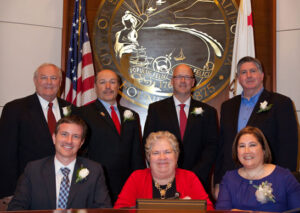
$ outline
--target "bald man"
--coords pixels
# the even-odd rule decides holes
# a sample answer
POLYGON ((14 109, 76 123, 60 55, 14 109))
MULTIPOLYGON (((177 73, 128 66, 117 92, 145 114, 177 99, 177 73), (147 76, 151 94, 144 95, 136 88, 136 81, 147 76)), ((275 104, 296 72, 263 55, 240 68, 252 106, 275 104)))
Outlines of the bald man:
POLYGON ((89 158, 102 164, 105 172, 109 191, 113 202, 115 202, 125 182, 131 173, 137 169, 141 169, 145 167, 145 161, 143 157, 140 130, 139 117, 137 113, 129 109, 122 106, 117 103, 117 97, 120 85, 120 78, 114 71, 105 69, 97 73, 95 80, 95 85, 97 97, 96 101, 84 107, 80 111, 80 115, 87 123, 90 131, 86 140, 87 146, 87 153, 89 158))
POLYGON ((178 167, 193 171, 199 178, 207 190, 209 189, 209 174, 216 156, 217 143, 218 139, 217 116, 216 110, 212 107, 199 101, 194 100, 191 96, 192 89, 195 84, 195 78, 192 70, 187 64, 181 64, 175 67, 171 81, 173 88, 173 96, 157 102, 150 104, 144 130, 143 142, 151 132, 162 131, 168 131, 174 134, 180 143, 180 154, 178 162, 178 167))

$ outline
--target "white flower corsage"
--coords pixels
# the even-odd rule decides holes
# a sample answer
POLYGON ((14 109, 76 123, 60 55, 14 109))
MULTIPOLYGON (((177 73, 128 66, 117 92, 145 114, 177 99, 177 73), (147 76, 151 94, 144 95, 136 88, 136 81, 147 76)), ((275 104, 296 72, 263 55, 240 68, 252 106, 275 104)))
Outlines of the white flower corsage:
POLYGON ((266 182, 262 182, 259 186, 255 185, 252 185, 257 189, 255 193, 255 194, 257 201, 258 201, 263 204, 268 203, 266 202, 271 201, 275 203, 275 198, 273 194, 272 195, 273 190, 272 187, 272 183, 268 183, 268 181, 264 181, 266 182))
POLYGON ((76 175, 76 179, 75 183, 81 182, 82 180, 86 179, 86 178, 89 174, 89 170, 87 168, 83 168, 82 165, 77 171, 76 175))
POLYGON ((69 116, 71 113, 71 105, 67 106, 62 108, 63 114, 65 116, 69 116))
POLYGON ((266 111, 270 110, 273 104, 269 104, 268 106, 268 102, 266 100, 260 103, 260 108, 257 113, 265 112, 266 111))
POLYGON ((124 113, 124 122, 128 120, 134 120, 134 116, 132 111, 128 110, 125 110, 124 113))
POLYGON ((204 109, 203 111, 202 107, 196 107, 192 110, 191 114, 198 115, 202 115, 204 113, 204 109))

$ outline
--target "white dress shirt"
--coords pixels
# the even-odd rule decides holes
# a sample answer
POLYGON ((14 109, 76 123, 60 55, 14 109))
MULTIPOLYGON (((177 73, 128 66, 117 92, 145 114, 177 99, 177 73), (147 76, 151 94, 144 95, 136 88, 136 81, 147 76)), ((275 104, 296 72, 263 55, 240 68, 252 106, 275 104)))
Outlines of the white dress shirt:
POLYGON ((191 99, 191 97, 187 99, 184 103, 181 103, 174 95, 173 97, 176 109, 178 121, 180 125, 180 104, 185 104, 184 110, 187 118, 188 118, 190 105, 191 99))
POLYGON ((71 186, 72 178, 74 170, 76 159, 71 162, 71 163, 66 166, 61 163, 55 156, 54 159, 55 172, 56 180, 56 208, 58 208, 58 201, 60 188, 61 182, 64 176, 60 169, 66 167, 71 170, 70 171, 68 177, 70 182, 70 186, 71 186))
MULTIPOLYGON (((52 102, 53 103, 52 110, 55 117, 56 121, 60 120, 61 116, 59 106, 57 99, 56 97, 52 102)), ((46 121, 47 121, 47 117, 48 111, 49 106, 47 105, 50 103, 37 94, 39 100, 45 117, 46 121)))

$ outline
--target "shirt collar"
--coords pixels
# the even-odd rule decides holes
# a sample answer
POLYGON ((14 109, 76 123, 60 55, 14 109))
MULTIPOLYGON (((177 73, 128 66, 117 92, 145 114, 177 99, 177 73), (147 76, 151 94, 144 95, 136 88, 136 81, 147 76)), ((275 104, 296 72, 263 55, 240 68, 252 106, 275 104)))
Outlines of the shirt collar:
POLYGON ((61 163, 56 157, 56 155, 54 158, 55 172, 56 175, 62 172, 60 170, 61 168, 65 168, 66 167, 70 169, 70 171, 73 171, 75 165, 76 159, 75 159, 70 163, 66 166, 61 163))
POLYGON ((241 97, 243 102, 255 103, 255 105, 257 101, 264 89, 264 86, 263 89, 262 87, 260 91, 259 89, 259 92, 252 96, 249 100, 244 96, 244 92, 242 92, 241 97))
MULTIPOLYGON (((108 102, 104 101, 99 98, 98 99, 109 112, 110 110, 111 103, 110 105, 108 102)), ((115 110, 118 110, 117 106, 117 102, 116 102, 111 106, 114 106, 115 110)))
POLYGON ((189 107, 190 106, 191 98, 190 96, 184 103, 181 103, 174 95, 173 97, 175 105, 175 106, 179 106, 179 104, 185 104, 185 106, 189 107))
MULTIPOLYGON (((49 102, 43 98, 38 94, 37 93, 38 98, 43 109, 48 109, 48 106, 49 102)), ((58 108, 59 107, 58 102, 56 97, 52 102, 53 103, 53 107, 56 108, 58 108)))

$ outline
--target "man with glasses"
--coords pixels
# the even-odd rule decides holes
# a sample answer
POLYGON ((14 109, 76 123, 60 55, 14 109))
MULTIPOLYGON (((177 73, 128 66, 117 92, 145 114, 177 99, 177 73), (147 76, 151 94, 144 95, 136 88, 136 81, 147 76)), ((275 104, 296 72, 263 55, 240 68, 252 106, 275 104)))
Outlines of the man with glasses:
MULTIPOLYGON (((246 126, 253 126, 259 128, 264 134, 270 146, 272 154, 272 163, 276 164, 283 167, 288 168, 292 171, 296 171, 297 162, 298 138, 297 123, 295 113, 291 99, 280 94, 270 92, 264 89, 263 84, 264 75, 261 62, 255 58, 247 56, 238 61, 237 70, 238 79, 243 89, 242 94, 224 102, 221 108, 220 131, 220 145, 218 157, 216 165, 215 179, 215 183, 219 184, 226 171, 237 168, 232 159, 232 144, 237 133, 246 126)), ((218 195, 218 184, 215 191, 218 195)))
POLYGON ((216 110, 212 107, 199 101, 194 100, 191 96, 192 89, 195 84, 195 78, 192 70, 187 64, 181 64, 175 67, 171 81, 173 88, 173 96, 157 102, 150 104, 144 130, 144 141, 151 132, 164 131, 168 131, 174 134, 180 143, 180 154, 177 167, 193 171, 199 178, 207 190, 209 185, 209 174, 215 159, 218 139, 217 116, 216 110))

